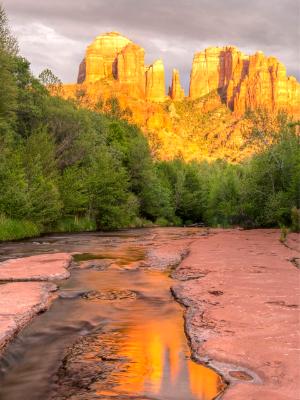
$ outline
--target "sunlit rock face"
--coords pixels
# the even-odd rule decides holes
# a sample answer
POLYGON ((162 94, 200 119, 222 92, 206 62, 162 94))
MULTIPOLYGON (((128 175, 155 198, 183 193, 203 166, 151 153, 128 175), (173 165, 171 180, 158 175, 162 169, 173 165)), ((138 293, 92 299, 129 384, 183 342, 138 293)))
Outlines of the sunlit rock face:
POLYGON ((133 43, 129 43, 117 56, 117 78, 119 82, 132 96, 144 98, 145 94, 145 64, 144 60, 145 58, 145 54, 144 49, 133 43))
POLYGON ((148 100, 161 102, 166 100, 165 85, 165 77, 164 66, 162 60, 156 60, 153 64, 146 68, 146 96, 148 100))
POLYGON ((222 89, 227 86, 232 79, 236 86, 245 74, 247 67, 247 57, 234 46, 227 46, 225 47, 214 47, 208 48, 201 52, 195 54, 193 61, 191 74, 190 87, 190 98, 195 99, 204 96, 213 91, 218 89, 222 89))
POLYGON ((262 52, 258 52, 250 56, 245 55, 234 46, 228 46, 224 47, 212 47, 195 54, 192 66, 190 85, 190 99, 198 99, 216 90, 221 98, 234 113, 238 116, 243 115, 246 110, 254 110, 259 108, 263 108, 273 112, 284 110, 291 114, 300 115, 300 98, 299 94, 300 86, 294 77, 287 77, 285 68, 275 57, 266 57, 262 52))
MULTIPOLYGON (((244 114, 246 110, 255 110, 259 108, 263 108, 273 112, 284 110, 295 116, 300 116, 300 85, 294 77, 287 77, 285 66, 273 57, 267 57, 261 52, 248 56, 232 45, 224 47, 211 47, 195 54, 193 61, 190 80, 189 98, 195 100, 216 92, 224 104, 238 117, 244 114)), ((79 66, 78 83, 91 84, 102 82, 111 85, 111 92, 118 96, 128 96, 154 102, 163 102, 169 98, 176 101, 184 99, 184 91, 181 87, 179 73, 176 69, 173 70, 172 81, 169 91, 169 96, 166 96, 165 85, 165 74, 163 62, 159 59, 149 66, 145 66, 145 50, 117 32, 110 32, 99 36, 88 46, 85 57, 79 66)))
POLYGON ((85 57, 79 66, 78 83, 93 84, 100 81, 107 82, 112 82, 118 84, 117 91, 122 95, 127 95, 138 98, 161 102, 166 100, 164 66, 161 60, 157 60, 150 66, 145 66, 145 53, 144 49, 123 36, 116 32, 111 32, 97 37, 92 44, 88 46, 85 57))
POLYGON ((80 65, 78 77, 78 83, 82 83, 84 81, 92 83, 104 78, 112 78, 117 76, 117 57, 121 50, 129 44, 130 40, 116 32, 110 32, 97 37, 88 47, 86 51, 85 59, 80 65))
POLYGON ((256 54, 249 57, 249 66, 247 75, 240 85, 233 100, 233 108, 236 115, 242 115, 247 109, 254 110, 260 108, 264 108, 275 112, 284 110, 291 114, 300 115, 300 85, 294 77, 287 77, 286 70, 283 64, 273 57, 267 57, 261 52, 257 52, 256 54))
POLYGON ((184 98, 185 94, 180 82, 180 77, 179 72, 177 69, 173 69, 172 76, 172 81, 171 86, 169 89, 169 96, 170 96, 172 100, 181 100, 184 98))
POLYGON ((261 52, 248 56, 234 46, 212 47, 195 54, 191 71, 189 95, 185 96, 180 83, 179 71, 174 68, 168 94, 166 93, 165 70, 162 60, 158 60, 149 65, 145 65, 145 52, 142 47, 116 32, 110 32, 97 37, 88 47, 84 58, 79 67, 78 84, 63 85, 61 96, 76 100, 81 106, 107 113, 111 113, 110 99, 116 96, 124 119, 140 127, 148 138, 153 156, 162 159, 171 159, 182 156, 185 160, 225 158, 236 163, 251 155, 252 151, 245 142, 245 135, 251 128, 246 110, 266 109, 268 117, 272 122, 280 110, 286 111, 294 120, 300 118, 300 85, 294 77, 287 77, 285 67, 275 58, 266 56, 261 52))

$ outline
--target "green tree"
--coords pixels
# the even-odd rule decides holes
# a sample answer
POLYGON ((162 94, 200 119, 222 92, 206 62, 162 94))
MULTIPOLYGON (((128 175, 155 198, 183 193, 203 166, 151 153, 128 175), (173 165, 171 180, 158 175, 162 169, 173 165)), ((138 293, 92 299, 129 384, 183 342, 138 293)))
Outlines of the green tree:
POLYGON ((62 83, 60 79, 49 69, 45 69, 39 74, 38 78, 43 85, 47 87, 50 90, 51 94, 58 96, 61 94, 62 90, 62 83))
POLYGON ((114 159, 105 148, 100 148, 92 161, 88 171, 87 182, 88 187, 89 205, 88 204, 89 215, 95 218, 98 229, 114 229, 127 226, 136 214, 133 198, 130 194, 129 187, 128 176, 125 169, 114 159))
POLYGON ((14 72, 15 62, 18 50, 16 39, 11 34, 8 24, 6 13, 2 6, 0 4, 0 135, 4 135, 11 134, 15 121, 15 114, 17 103, 17 87, 14 72))
POLYGON ((28 202, 29 204, 27 217, 44 226, 55 221, 60 217, 62 205, 58 185, 58 171, 55 158, 55 145, 53 140, 45 128, 34 131, 26 141, 23 150, 23 160, 28 186, 28 202))

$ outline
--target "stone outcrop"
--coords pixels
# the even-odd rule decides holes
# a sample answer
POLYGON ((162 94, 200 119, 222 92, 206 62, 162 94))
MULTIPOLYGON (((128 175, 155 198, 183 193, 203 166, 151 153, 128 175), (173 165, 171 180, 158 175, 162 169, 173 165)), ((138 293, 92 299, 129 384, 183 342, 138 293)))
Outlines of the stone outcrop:
POLYGON ((1 263, 0 264, 0 281, 4 282, 9 281, 52 281, 66 279, 70 276, 70 272, 68 270, 72 260, 72 256, 67 253, 56 253, 54 254, 43 254, 15 259, 10 259, 1 263))
POLYGON ((158 101, 158 102, 166 100, 165 85, 165 77, 164 66, 162 60, 156 60, 153 64, 146 68, 146 98, 151 101, 158 101))
POLYGON ((248 109, 254 110, 261 107, 275 112, 284 110, 291 114, 299 114, 300 108, 300 86, 294 77, 287 77, 286 70, 283 64, 273 57, 267 57, 261 52, 257 52, 256 54, 249 57, 249 63, 248 72, 245 78, 237 89, 236 94, 233 98, 233 109, 237 115, 242 115, 248 109))
POLYGON ((136 97, 145 97, 145 54, 144 49, 133 43, 129 43, 117 56, 117 78, 120 84, 124 85, 127 89, 129 94, 136 97))
POLYGON ((65 253, 56 253, 54 254, 40 254, 22 258, 10 259, 0 263, 0 280, 2 283, 0 286, 0 356, 4 349, 11 341, 21 329, 25 327, 37 314, 46 310, 57 296, 54 292, 57 290, 57 286, 50 282, 40 282, 43 281, 53 281, 66 279, 70 276, 69 269, 72 259, 72 255, 65 253))
POLYGON ((20 330, 26 326, 36 315, 48 309, 52 302, 56 296, 54 292, 58 289, 55 284, 48 282, 13 282, 0 285, 0 356, 5 348, 12 340, 20 330))
POLYGON ((193 99, 201 97, 206 95, 212 91, 222 89, 228 85, 232 79, 236 86, 246 74, 248 61, 248 57, 241 52, 234 46, 227 46, 225 47, 214 47, 208 48, 201 52, 195 54, 192 66, 190 85, 190 97, 193 99))
MULTIPOLYGON (((300 119, 300 85, 294 77, 288 77, 284 66, 275 57, 267 57, 261 52, 248 56, 234 46, 212 47, 195 54, 191 70, 189 94, 185 97, 178 71, 174 68, 168 94, 166 92, 164 63, 160 60, 145 65, 145 49, 118 33, 110 32, 97 37, 88 47, 84 58, 79 67, 78 83, 62 85, 60 95, 78 101, 82 107, 92 108, 109 114, 112 110, 111 97, 117 97, 124 119, 139 126, 148 138, 152 153, 156 158, 167 160, 182 156, 185 160, 225 158, 230 161, 238 162, 251 155, 255 149, 245 143, 245 133, 251 130, 251 122, 243 116, 247 110, 267 109, 274 129, 279 129, 276 116, 279 111, 284 110, 295 120, 300 119)), ((57 92, 52 91, 55 96, 57 92)))
POLYGON ((262 52, 258 52, 250 56, 245 55, 234 46, 227 46, 225 47, 212 47, 195 54, 192 67, 190 86, 190 98, 195 99, 200 98, 216 90, 221 98, 236 115, 242 115, 247 109, 254 110, 260 108, 264 108, 272 112, 276 112, 284 110, 291 114, 300 114, 300 86, 294 77, 287 77, 285 68, 275 57, 266 57, 262 52))
POLYGON ((181 100, 185 97, 184 90, 181 85, 180 81, 180 77, 179 72, 177 69, 173 69, 172 76, 172 81, 171 86, 169 89, 169 95, 172 100, 181 100))
MULTIPOLYGON (((225 400, 264 399, 281 400, 296 399, 300 389, 300 370, 294 367, 298 357, 296 349, 299 344, 299 337, 295 333, 295 327, 298 323, 300 303, 299 272, 291 262, 294 257, 299 257, 299 244, 294 251, 278 241, 279 230, 263 229, 241 231, 236 229, 226 230, 209 230, 209 235, 194 239, 190 245, 188 255, 172 274, 175 279, 180 278, 180 283, 173 286, 171 290, 178 301, 185 306, 185 328, 190 341, 193 357, 200 362, 209 362, 210 366, 219 371, 230 384, 221 398, 225 400), (242 287, 243 296, 238 295, 242 287)), ((292 234, 294 243, 299 243, 299 234, 292 234)))
MULTIPOLYGON (((244 114, 247 109, 254 110, 260 108, 264 108, 272 112, 283 110, 292 115, 300 117, 300 85, 295 78, 287 76, 285 67, 275 57, 267 57, 261 52, 248 56, 233 46, 211 47, 194 55, 190 79, 189 98, 193 100, 202 98, 216 92, 221 100, 238 117, 244 114)), ((99 36, 88 46, 85 57, 79 66, 78 79, 79 84, 94 84, 102 82, 101 94, 105 97, 112 95, 120 97, 127 96, 152 102, 162 102, 170 98, 175 101, 184 99, 184 91, 180 83, 179 71, 174 68, 168 97, 165 90, 165 74, 163 62, 159 59, 149 66, 145 66, 145 50, 117 32, 110 32, 99 36)))
POLYGON ((150 66, 145 66, 145 53, 144 49, 123 36, 116 32, 111 32, 97 37, 92 44, 88 46, 84 60, 80 63, 77 82, 79 83, 92 84, 102 81, 115 83, 119 85, 116 91, 121 95, 125 94, 136 98, 147 99, 151 101, 162 101, 166 100, 164 67, 161 60, 156 61, 150 66))
POLYGON ((117 56, 122 49, 130 43, 130 40, 116 32, 111 32, 96 37, 96 39, 87 47, 85 58, 80 65, 78 77, 78 83, 82 83, 84 81, 92 83, 105 78, 113 78, 117 76, 117 56))

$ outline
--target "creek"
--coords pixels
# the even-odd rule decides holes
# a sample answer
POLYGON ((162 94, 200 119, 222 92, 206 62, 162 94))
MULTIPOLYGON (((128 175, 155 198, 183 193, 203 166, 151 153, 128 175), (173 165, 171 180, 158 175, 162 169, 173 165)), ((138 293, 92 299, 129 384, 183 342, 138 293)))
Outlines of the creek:
POLYGON ((113 234, 83 234, 50 236, 18 243, 0 245, 0 258, 17 257, 47 252, 77 252, 70 279, 58 283, 60 295, 47 312, 36 317, 31 324, 22 331, 5 352, 0 362, 0 400, 35 400, 58 399, 87 400, 94 399, 209 400, 215 398, 222 389, 221 377, 210 368, 198 364, 191 359, 187 339, 184 332, 183 309, 172 297, 170 288, 174 283, 167 271, 138 267, 138 262, 144 258, 147 241, 152 244, 156 239, 155 229, 126 231, 113 234))

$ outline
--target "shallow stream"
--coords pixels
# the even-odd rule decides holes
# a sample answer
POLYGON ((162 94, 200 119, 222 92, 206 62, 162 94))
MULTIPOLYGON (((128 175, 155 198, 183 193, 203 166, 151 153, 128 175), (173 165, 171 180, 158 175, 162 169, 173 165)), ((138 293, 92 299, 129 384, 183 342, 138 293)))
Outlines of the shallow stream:
POLYGON ((219 376, 214 371, 191 360, 189 348, 183 327, 183 308, 171 297, 170 288, 174 282, 166 271, 137 267, 137 261, 143 259, 146 248, 157 240, 161 242, 171 236, 176 238, 176 231, 151 230, 128 231, 110 235, 98 234, 63 235, 45 237, 36 241, 32 240, 0 246, 0 258, 17 257, 45 252, 65 251, 78 253, 70 279, 59 283, 59 297, 47 312, 38 316, 18 337, 9 347, 0 363, 0 400, 35 400, 58 399, 86 400, 95 399, 206 400, 215 398, 219 392, 222 384, 219 376))

